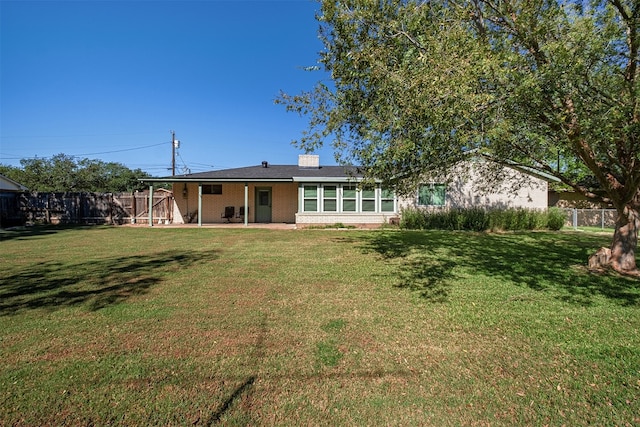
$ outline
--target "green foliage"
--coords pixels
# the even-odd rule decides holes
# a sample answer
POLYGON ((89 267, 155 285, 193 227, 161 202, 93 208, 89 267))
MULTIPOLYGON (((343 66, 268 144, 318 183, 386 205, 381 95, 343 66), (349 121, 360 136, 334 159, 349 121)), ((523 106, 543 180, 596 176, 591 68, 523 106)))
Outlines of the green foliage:
POLYGON ((464 209, 460 208, 429 211, 416 208, 407 208, 402 211, 400 227, 406 229, 425 229, 459 231, 469 231, 482 232, 490 230, 497 231, 515 231, 549 229, 558 231, 564 223, 564 214, 558 209, 552 209, 545 211, 526 209, 498 209, 486 210, 479 208, 464 209))
POLYGON ((49 158, 24 159, 20 161, 22 168, 0 165, 0 173, 24 185, 31 191, 44 192, 79 192, 83 191, 105 193, 141 190, 146 187, 139 182, 139 178, 148 178, 149 174, 139 169, 132 170, 119 163, 85 159, 76 160, 73 156, 68 156, 64 154, 59 154, 49 158))
POLYGON ((557 231, 561 229, 564 225, 566 221, 566 214, 562 210, 558 208, 552 207, 548 211, 547 227, 551 230, 557 231))
MULTIPOLYGON (((321 23, 320 38, 325 45, 319 60, 333 82, 329 85, 321 81, 312 90, 295 96, 283 94, 276 100, 289 110, 309 117, 309 128, 295 144, 310 152, 330 140, 341 162, 360 165, 364 173, 405 194, 415 190, 425 173, 443 175, 471 153, 504 164, 553 175, 565 185, 594 201, 613 204, 619 212, 625 212, 629 222, 636 223, 640 208, 640 20, 640 3, 636 0, 551 1, 487 0, 458 0, 438 2, 394 0, 379 2, 364 0, 323 0, 318 19, 321 23)), ((634 236, 633 241, 616 243, 632 252, 638 241, 634 236)), ((635 236, 635 232, 616 233, 616 238, 625 235, 635 236)))

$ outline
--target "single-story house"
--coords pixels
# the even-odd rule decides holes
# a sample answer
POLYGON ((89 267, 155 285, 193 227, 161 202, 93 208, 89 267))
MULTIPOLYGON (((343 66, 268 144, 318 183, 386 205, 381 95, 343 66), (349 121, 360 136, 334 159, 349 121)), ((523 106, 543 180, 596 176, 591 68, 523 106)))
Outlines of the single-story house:
POLYGON ((148 178, 141 180, 149 184, 152 192, 154 183, 172 183, 174 195, 173 223, 197 222, 197 225, 228 222, 251 223, 291 223, 301 226, 341 223, 345 224, 372 225, 388 223, 399 217, 402 207, 410 206, 436 208, 480 206, 489 207, 522 207, 543 209, 547 207, 547 182, 540 178, 512 171, 528 179, 529 184, 520 186, 516 191, 507 183, 491 195, 479 196, 474 193, 472 178, 468 180, 458 179, 448 183, 427 181, 416 190, 415 198, 401 199, 380 184, 361 188, 362 176, 356 167, 342 166, 321 166, 317 155, 300 155, 298 165, 272 165, 265 161, 261 165, 158 178, 148 178))

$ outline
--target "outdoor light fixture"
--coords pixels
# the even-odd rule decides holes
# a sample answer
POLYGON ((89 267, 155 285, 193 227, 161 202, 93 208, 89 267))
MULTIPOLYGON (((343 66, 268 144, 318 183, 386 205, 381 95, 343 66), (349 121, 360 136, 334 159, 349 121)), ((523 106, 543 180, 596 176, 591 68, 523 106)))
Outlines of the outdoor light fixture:
POLYGON ((187 198, 188 194, 187 184, 185 182, 183 190, 182 194, 183 192, 183 197, 186 198, 187 198))

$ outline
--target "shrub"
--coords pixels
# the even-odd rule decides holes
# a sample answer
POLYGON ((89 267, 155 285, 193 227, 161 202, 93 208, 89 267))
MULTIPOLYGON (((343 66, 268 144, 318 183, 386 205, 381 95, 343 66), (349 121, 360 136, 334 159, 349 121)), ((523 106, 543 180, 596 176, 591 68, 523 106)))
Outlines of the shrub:
POLYGON ((551 230, 557 231, 561 229, 564 225, 566 220, 566 215, 562 210, 558 208, 553 207, 548 210, 547 215, 547 222, 546 226, 551 230))
POLYGON ((558 209, 547 211, 520 208, 498 209, 488 211, 481 208, 471 208, 467 209, 457 208, 445 210, 429 211, 416 208, 405 208, 402 212, 400 227, 406 229, 434 229, 455 231, 460 230, 480 232, 490 230, 512 231, 533 230, 548 228, 552 230, 559 230, 564 222, 564 214, 558 209))
POLYGON ((466 230, 475 231, 479 232, 488 230, 490 226, 490 220, 488 212, 486 210, 479 208, 472 208, 466 210, 465 215, 465 220, 464 229, 466 230))
POLYGON ((425 229, 425 214, 416 208, 404 208, 401 212, 400 228, 407 229, 425 229))

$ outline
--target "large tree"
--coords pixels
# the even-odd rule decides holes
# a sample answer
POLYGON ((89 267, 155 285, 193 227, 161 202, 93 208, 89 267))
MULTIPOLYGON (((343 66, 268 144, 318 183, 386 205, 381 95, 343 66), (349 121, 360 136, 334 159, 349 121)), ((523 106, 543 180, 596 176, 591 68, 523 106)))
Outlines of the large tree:
POLYGON ((339 160, 360 165, 367 174, 401 189, 411 188, 425 172, 445 173, 471 154, 484 156, 492 161, 553 175, 566 185, 590 199, 613 206, 619 212, 611 248, 611 266, 622 273, 637 272, 635 256, 640 216, 640 90, 639 86, 640 8, 639 0, 449 0, 445 1, 407 0, 323 0, 318 17, 324 49, 320 54, 320 67, 330 74, 330 83, 319 82, 314 89, 295 95, 281 94, 277 101, 286 105, 286 109, 310 116, 309 128, 296 143, 310 152, 331 138, 339 160))

